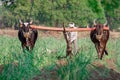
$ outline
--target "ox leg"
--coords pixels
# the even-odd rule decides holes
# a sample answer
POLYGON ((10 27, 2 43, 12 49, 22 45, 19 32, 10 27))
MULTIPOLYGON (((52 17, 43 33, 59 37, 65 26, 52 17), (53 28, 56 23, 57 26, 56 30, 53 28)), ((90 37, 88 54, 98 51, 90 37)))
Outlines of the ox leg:
POLYGON ((23 52, 25 52, 25 47, 24 43, 20 44, 22 45, 23 52))
POLYGON ((108 54, 108 53, 106 49, 104 48, 102 48, 101 51, 101 55, 100 59, 102 60, 104 53, 104 51, 107 56, 108 54))
POLYGON ((101 61, 104 53, 104 48, 100 46, 99 42, 97 45, 96 43, 96 48, 98 55, 98 57, 101 61))
POLYGON ((102 60, 105 50, 105 47, 101 45, 100 48, 100 52, 101 54, 100 59, 102 60))
POLYGON ((30 48, 31 52, 33 50, 34 44, 32 44, 30 48))
POLYGON ((28 51, 30 50, 28 45, 26 48, 28 51))
POLYGON ((102 47, 100 50, 100 59, 102 60, 104 53, 104 49, 102 47))
POLYGON ((99 44, 97 43, 95 43, 95 47, 98 55, 98 58, 100 58, 100 53, 98 52, 100 52, 99 48, 99 44))
POLYGON ((100 58, 101 60, 105 52, 106 55, 108 55, 108 53, 106 49, 106 44, 105 43, 101 43, 100 46, 101 58, 100 58))
POLYGON ((30 49, 28 50, 32 51, 34 47, 34 44, 36 44, 31 41, 30 45, 30 49))

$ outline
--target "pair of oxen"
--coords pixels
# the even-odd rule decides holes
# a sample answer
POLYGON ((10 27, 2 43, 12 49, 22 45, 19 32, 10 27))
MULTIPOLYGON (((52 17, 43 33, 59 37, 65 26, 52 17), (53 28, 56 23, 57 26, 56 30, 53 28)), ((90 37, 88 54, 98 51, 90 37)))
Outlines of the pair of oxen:
MULTIPOLYGON (((96 23, 94 19, 94 23, 92 27, 96 28, 92 30, 91 29, 90 36, 91 40, 94 44, 97 52, 98 54, 98 58, 101 59, 102 59, 102 58, 105 52, 106 55, 108 55, 108 53, 106 49, 106 45, 109 38, 109 30, 104 30, 104 27, 109 27, 107 23, 104 24, 96 23)), ((22 22, 20 19, 20 28, 18 32, 18 37, 21 42, 21 44, 24 51, 25 48, 30 51, 34 49, 33 48, 37 39, 38 35, 38 34, 37 30, 30 27, 30 26, 32 23, 32 21, 28 22, 22 22)))

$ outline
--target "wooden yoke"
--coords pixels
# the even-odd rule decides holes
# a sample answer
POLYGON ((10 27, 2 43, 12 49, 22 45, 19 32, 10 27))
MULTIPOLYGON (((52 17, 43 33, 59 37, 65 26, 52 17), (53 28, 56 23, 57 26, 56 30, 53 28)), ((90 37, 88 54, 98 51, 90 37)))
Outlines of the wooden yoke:
POLYGON ((63 22, 63 31, 64 37, 66 41, 67 46, 66 49, 66 57, 69 56, 71 57, 72 55, 72 44, 68 38, 67 37, 67 33, 63 22))
MULTIPOLYGON (((55 31, 59 31, 63 32, 64 30, 64 28, 60 28, 52 27, 47 27, 39 26, 31 25, 31 28, 36 29, 42 30, 55 31)), ((69 32, 72 31, 70 32, 75 31, 90 31, 95 29, 95 27, 91 28, 77 28, 75 29, 65 28, 66 33, 67 32, 69 32)), ((109 30, 109 27, 104 27, 104 30, 109 30)))

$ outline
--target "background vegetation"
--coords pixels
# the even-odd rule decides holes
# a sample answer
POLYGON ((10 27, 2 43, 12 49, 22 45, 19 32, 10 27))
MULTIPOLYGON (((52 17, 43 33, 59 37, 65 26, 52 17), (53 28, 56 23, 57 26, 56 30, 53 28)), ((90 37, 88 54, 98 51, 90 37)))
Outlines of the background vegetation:
POLYGON ((11 27, 18 26, 18 23, 19 19, 25 20, 30 20, 30 19, 34 20, 34 24, 40 24, 44 25, 51 26, 61 27, 61 25, 64 21, 66 23, 70 22, 74 22, 78 25, 76 26, 83 26, 83 27, 89 24, 91 26, 94 19, 98 19, 99 22, 104 23, 107 19, 110 26, 112 28, 118 28, 120 24, 120 0, 1 0, 2 4, 2 6, 0 6, 0 25, 1 25, 0 27, 11 27))

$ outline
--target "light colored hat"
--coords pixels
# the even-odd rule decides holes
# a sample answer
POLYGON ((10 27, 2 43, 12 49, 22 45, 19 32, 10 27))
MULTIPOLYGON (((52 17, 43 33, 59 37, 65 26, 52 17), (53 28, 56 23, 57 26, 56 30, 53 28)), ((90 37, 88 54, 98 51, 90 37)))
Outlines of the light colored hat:
POLYGON ((69 27, 75 27, 75 24, 73 23, 69 23, 69 27))

